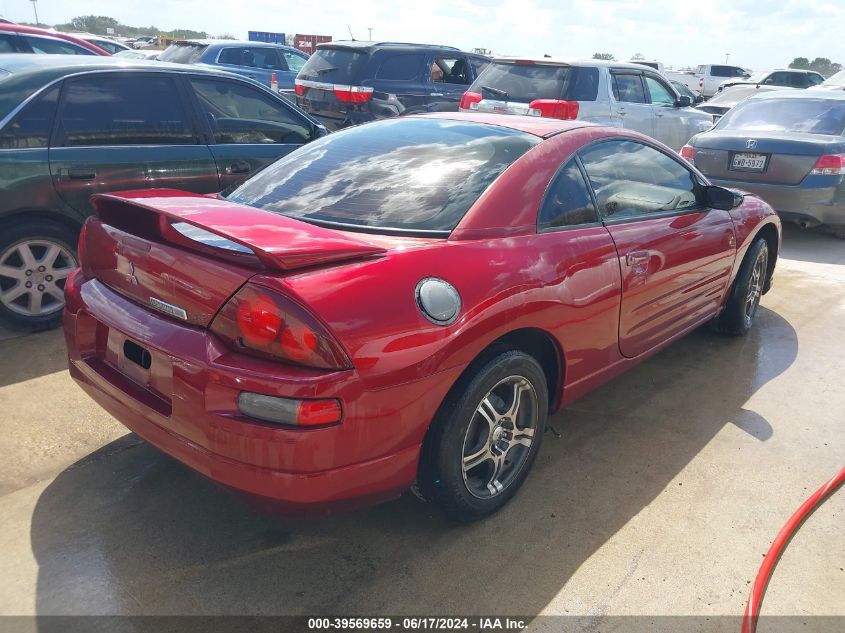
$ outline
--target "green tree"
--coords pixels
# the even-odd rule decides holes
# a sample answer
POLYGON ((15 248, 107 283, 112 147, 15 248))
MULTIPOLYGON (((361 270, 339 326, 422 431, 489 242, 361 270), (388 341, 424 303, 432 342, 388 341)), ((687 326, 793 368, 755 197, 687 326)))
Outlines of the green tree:
POLYGON ((70 24, 74 30, 78 31, 87 32, 104 35, 107 33, 107 28, 113 28, 116 34, 119 25, 118 21, 113 18, 105 16, 98 16, 90 15, 88 16, 79 16, 72 19, 70 24))
POLYGON ((638 52, 631 57, 632 62, 633 61, 645 60, 645 58, 643 54, 638 52))
POLYGON ((594 53, 593 58, 593 59, 602 60, 615 61, 615 58, 613 54, 607 53, 594 53))
POLYGON ((838 63, 834 62, 827 58, 816 58, 811 62, 808 58, 798 57, 793 60, 789 65, 790 68, 812 70, 817 72, 825 77, 829 77, 842 69, 842 65, 838 63))

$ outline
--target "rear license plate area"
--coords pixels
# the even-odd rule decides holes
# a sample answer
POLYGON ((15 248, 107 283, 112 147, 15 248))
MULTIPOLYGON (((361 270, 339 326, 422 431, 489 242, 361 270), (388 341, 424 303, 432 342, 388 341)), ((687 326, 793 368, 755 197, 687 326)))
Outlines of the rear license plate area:
POLYGON ((736 152, 731 155, 730 162, 730 170, 734 171, 755 172, 760 173, 765 171, 769 157, 767 154, 763 154, 746 152, 736 152))

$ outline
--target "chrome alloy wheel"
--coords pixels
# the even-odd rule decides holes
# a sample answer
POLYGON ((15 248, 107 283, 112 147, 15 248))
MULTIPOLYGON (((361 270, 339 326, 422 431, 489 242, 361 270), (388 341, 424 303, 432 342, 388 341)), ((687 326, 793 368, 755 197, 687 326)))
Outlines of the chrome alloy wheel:
POLYGON ((479 499, 489 499, 502 493, 518 475, 529 456, 535 434, 543 431, 536 426, 539 414, 538 400, 534 387, 527 379, 521 376, 510 376, 497 383, 480 402, 467 429, 463 445, 463 478, 469 492, 479 499))
POLYGON ((0 255, 0 304, 13 313, 26 317, 40 317, 58 312, 64 305, 64 285, 68 276, 77 266, 77 260, 71 251, 58 243, 44 239, 28 239, 10 245, 0 255))
POLYGON ((750 327, 759 305, 763 290, 767 266, 768 254, 766 249, 762 249, 755 260, 750 279, 745 304, 745 314, 746 326, 750 327))

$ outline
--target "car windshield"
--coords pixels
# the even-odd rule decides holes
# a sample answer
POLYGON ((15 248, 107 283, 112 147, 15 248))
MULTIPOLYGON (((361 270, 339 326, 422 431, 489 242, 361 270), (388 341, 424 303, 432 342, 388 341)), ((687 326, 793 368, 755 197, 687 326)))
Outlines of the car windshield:
POLYGON ((501 62, 495 62, 488 65, 472 85, 469 90, 488 98, 528 103, 536 99, 564 99, 578 101, 595 101, 597 97, 598 81, 598 69, 593 67, 576 67, 544 64, 501 62))
POLYGON ((424 234, 448 234, 491 183, 509 166, 529 149, 541 141, 538 137, 507 128, 442 119, 405 118, 380 121, 333 134, 311 143, 286 156, 243 184, 229 195, 229 200, 319 224, 376 232, 393 230, 424 234))
POLYGON ((161 61, 190 64, 198 61, 207 46, 197 43, 177 43, 172 45, 159 55, 158 59, 161 61))
POLYGON ((739 104, 722 118, 715 128, 721 130, 732 130, 750 132, 783 132, 808 133, 826 135, 841 135, 845 129, 845 100, 823 99, 751 99, 739 104))

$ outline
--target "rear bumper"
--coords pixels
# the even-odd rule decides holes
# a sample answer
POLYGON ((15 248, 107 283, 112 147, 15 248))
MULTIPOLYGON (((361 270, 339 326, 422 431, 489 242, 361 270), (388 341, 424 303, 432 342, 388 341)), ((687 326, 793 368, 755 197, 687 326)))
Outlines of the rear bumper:
POLYGON ((358 506, 396 497, 414 481, 422 438, 436 409, 430 396, 447 389, 454 377, 446 371, 413 383, 368 392, 355 371, 321 372, 284 366, 232 353, 207 331, 153 313, 121 297, 97 281, 72 282, 63 321, 72 377, 93 399, 128 428, 178 460, 215 481, 239 491, 279 502, 293 509, 358 506), (339 398, 345 415, 341 424, 324 428, 302 429, 267 424, 242 417, 237 408, 237 396, 242 390, 293 398, 339 398), (144 347, 153 356, 149 374, 140 376, 118 356, 126 339, 144 347))
POLYGON ((785 220, 801 222, 805 221, 811 225, 824 224, 834 226, 845 225, 845 198, 840 192, 840 188, 835 186, 827 187, 808 187, 804 185, 778 185, 732 180, 726 180, 708 177, 713 184, 733 188, 738 188, 758 195, 778 212, 785 220))

